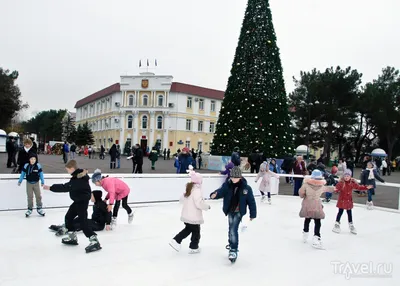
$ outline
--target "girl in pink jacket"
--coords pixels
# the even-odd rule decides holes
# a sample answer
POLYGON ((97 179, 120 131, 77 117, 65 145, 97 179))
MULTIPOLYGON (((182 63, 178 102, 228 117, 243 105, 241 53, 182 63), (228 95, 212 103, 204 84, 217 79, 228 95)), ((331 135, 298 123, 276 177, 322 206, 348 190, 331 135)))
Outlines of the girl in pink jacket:
POLYGON ((270 183, 271 176, 276 178, 279 179, 279 176, 275 173, 269 170, 269 165, 267 162, 263 162, 260 167, 260 170, 255 180, 256 184, 261 177, 263 179, 262 180, 259 187, 260 192, 262 196, 261 202, 265 202, 265 192, 267 192, 268 200, 269 204, 271 204, 270 183))
POLYGON ((108 193, 105 199, 109 201, 108 211, 111 211, 114 204, 112 223, 111 221, 111 226, 113 229, 116 225, 118 212, 122 200, 122 207, 127 211, 128 215, 128 223, 131 224, 133 220, 133 213, 132 209, 128 206, 128 197, 130 190, 127 184, 121 180, 116 178, 110 177, 103 177, 100 170, 97 168, 92 176, 92 182, 97 186, 101 187, 108 193))
POLYGON ((200 224, 203 224, 204 222, 202 211, 205 210, 209 210, 210 206, 204 202, 202 194, 201 186, 202 182, 202 176, 198 173, 194 172, 192 166, 189 166, 190 169, 189 174, 191 177, 191 182, 187 183, 186 188, 186 192, 181 196, 180 201, 183 205, 181 216, 181 221, 185 223, 185 228, 173 238, 169 245, 177 251, 181 250, 180 249, 182 240, 189 236, 191 233, 191 242, 189 247, 190 249, 189 253, 192 254, 199 253, 200 228, 200 224))

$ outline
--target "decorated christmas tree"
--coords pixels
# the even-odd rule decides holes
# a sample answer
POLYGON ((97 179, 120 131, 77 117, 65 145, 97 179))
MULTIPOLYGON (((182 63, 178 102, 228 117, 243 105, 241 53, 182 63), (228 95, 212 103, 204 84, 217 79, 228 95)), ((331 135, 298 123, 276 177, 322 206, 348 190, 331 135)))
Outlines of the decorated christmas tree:
POLYGON ((249 0, 245 15, 241 32, 227 87, 221 109, 212 146, 212 155, 230 155, 235 147, 239 147, 243 155, 248 155, 256 146, 269 157, 279 157, 293 152, 293 134, 291 134, 291 126, 279 50, 277 44, 268 0, 249 0))

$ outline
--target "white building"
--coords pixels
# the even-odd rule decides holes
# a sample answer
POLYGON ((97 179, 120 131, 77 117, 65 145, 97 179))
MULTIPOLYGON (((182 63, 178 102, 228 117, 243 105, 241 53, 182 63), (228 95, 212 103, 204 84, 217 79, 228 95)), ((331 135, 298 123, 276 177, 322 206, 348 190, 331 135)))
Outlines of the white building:
POLYGON ((209 152, 224 93, 225 92, 181 83, 172 82, 173 76, 157 75, 153 73, 142 73, 137 76, 121 76, 121 81, 80 100, 76 104, 76 125, 88 122, 94 134, 96 147, 104 146, 108 148, 115 143, 124 148, 125 142, 130 141, 131 145, 139 143, 143 149, 154 146, 164 149, 169 149, 173 152, 184 147, 184 146, 209 152))

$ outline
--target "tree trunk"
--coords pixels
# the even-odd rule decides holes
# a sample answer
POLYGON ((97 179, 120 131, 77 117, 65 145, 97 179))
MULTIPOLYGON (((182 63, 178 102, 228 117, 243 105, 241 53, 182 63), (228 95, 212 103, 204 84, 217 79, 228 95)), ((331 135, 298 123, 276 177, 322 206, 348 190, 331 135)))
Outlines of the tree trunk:
POLYGON ((390 135, 387 135, 387 142, 388 148, 387 152, 389 160, 393 159, 392 158, 392 154, 394 146, 397 141, 397 138, 396 137, 392 138, 390 138, 390 135))
POLYGON ((331 120, 328 124, 327 133, 325 138, 324 149, 324 153, 323 153, 326 159, 325 158, 325 162, 326 166, 328 166, 330 161, 331 151, 331 147, 333 128, 333 123, 331 120))

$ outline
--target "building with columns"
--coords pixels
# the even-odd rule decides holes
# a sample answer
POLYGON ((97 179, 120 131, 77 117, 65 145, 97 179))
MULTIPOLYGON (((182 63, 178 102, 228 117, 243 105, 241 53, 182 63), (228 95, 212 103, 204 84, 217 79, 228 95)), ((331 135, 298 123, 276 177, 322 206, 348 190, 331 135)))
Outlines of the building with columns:
POLYGON ((133 76, 121 76, 120 82, 92 94, 78 101, 75 106, 76 110, 76 125, 88 123, 93 132, 95 139, 95 147, 99 148, 102 144, 107 149, 113 144, 119 144, 123 150, 126 142, 133 144, 140 144, 144 150, 155 146, 160 149, 169 149, 173 152, 184 147, 197 149, 208 152, 212 141, 215 128, 224 95, 223 91, 215 90, 172 81, 174 77, 167 75, 158 75, 148 72, 133 76))

